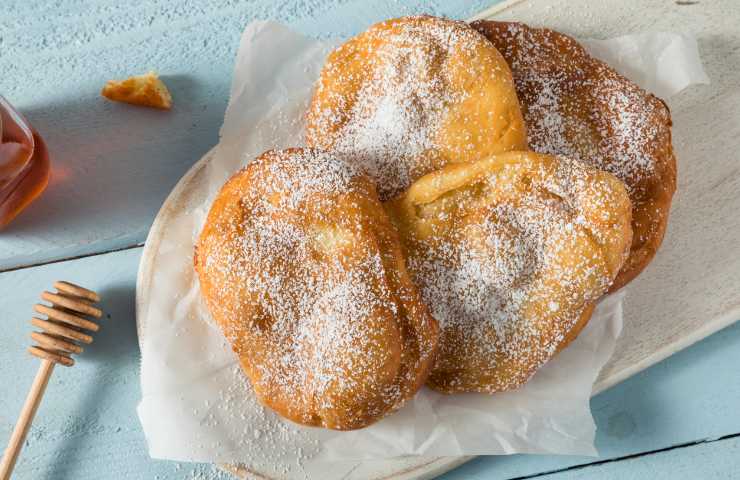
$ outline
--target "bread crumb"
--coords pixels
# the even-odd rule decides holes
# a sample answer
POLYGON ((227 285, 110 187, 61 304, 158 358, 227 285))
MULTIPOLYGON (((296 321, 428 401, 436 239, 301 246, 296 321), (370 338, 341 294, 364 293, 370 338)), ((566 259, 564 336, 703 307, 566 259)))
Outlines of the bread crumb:
POLYGON ((137 105, 163 109, 170 109, 172 104, 172 100, 170 92, 155 72, 149 72, 143 75, 134 76, 121 81, 109 80, 102 90, 101 95, 113 101, 123 102, 137 105))

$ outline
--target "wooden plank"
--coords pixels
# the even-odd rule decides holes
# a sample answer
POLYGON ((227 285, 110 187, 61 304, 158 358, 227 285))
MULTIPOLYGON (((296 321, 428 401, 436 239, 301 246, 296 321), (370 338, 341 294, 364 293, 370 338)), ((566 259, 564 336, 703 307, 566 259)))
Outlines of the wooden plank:
POLYGON ((293 26, 313 35, 349 34, 366 27, 371 18, 385 18, 420 10, 464 17, 480 6, 472 0, 414 2, 405 5, 388 0, 370 6, 359 0, 291 0, 284 2, 237 0, 210 0, 196 3, 165 0, 141 2, 102 1, 92 4, 78 0, 28 2, 17 0, 3 3, 1 18, 0 91, 26 115, 47 140, 52 157, 52 181, 46 193, 0 235, 0 270, 124 247, 142 243, 154 217, 169 191, 188 168, 216 143, 228 97, 234 56, 242 29, 250 20, 270 18, 293 26), (150 69, 158 70, 172 91, 175 103, 172 112, 154 111, 103 101, 98 92, 106 80, 144 72, 150 69))
POLYGON ((735 324, 597 396, 592 401, 592 409, 598 429, 596 443, 599 453, 598 459, 586 457, 519 455, 507 457, 480 457, 442 477, 446 480, 500 480, 530 475, 613 459, 671 447, 678 445, 740 433, 740 413, 737 409, 737 400, 740 396, 740 377, 732 366, 740 357, 740 324, 735 324))
MULTIPOLYGON (((586 0, 526 0, 512 5, 496 17, 555 28, 577 36, 602 38, 626 33, 677 30, 694 33, 699 39, 699 45, 712 85, 695 89, 669 103, 674 113, 675 128, 674 132, 679 162, 679 192, 675 202, 666 243, 656 260, 640 278, 628 288, 628 296, 625 306, 625 328, 617 346, 618 355, 605 368, 599 380, 601 386, 609 386, 686 346, 713 331, 738 319, 737 286, 740 282, 740 263, 728 263, 725 258, 739 259, 737 255, 727 253, 737 246, 736 235, 727 233, 738 229, 736 207, 730 207, 733 197, 737 203, 737 177, 734 163, 719 159, 735 158, 733 143, 727 138, 736 138, 739 126, 735 114, 740 96, 740 83, 727 67, 734 63, 729 58, 738 56, 740 40, 736 25, 726 14, 734 11, 732 2, 716 2, 710 6, 684 5, 658 1, 640 1, 641 14, 637 15, 635 5, 629 2, 592 3, 586 0), (660 338, 662 347, 647 356, 644 347, 660 338), (696 231, 695 225, 722 225, 714 231, 709 227, 696 231), (723 300, 709 299, 714 295, 725 295, 723 300), (700 289, 707 294, 695 295, 700 289), (709 268, 715 261, 718 268, 709 268)), ((550 459, 537 457, 525 460, 533 471, 579 463, 578 459, 550 459)), ((514 470, 521 460, 515 458, 497 462, 497 474, 510 461, 514 470)), ((626 416, 617 416, 612 422, 643 425, 626 416)), ((694 414, 694 410, 687 410, 673 421, 680 422, 694 414)), ((685 397, 695 396, 695 390, 687 384, 685 397)), ((647 437, 643 435, 634 441, 639 445, 647 437)), ((610 458, 609 453, 602 451, 602 456, 610 458)), ((732 382, 739 382, 735 373, 732 382)))
MULTIPOLYGON (((85 94, 96 95, 99 83, 113 74, 104 71, 88 82, 89 73, 81 70, 70 53, 77 44, 86 45, 83 57, 95 56, 90 51, 106 44, 110 35, 117 59, 112 61, 110 52, 91 72, 98 72, 113 65, 121 72, 139 64, 133 60, 160 59, 164 54, 153 54, 151 49, 165 47, 166 52, 193 65, 178 65, 195 83, 188 88, 175 86, 176 95, 206 101, 215 97, 215 90, 227 91, 228 83, 216 73, 208 77, 205 65, 226 76, 231 76, 222 65, 232 62, 232 56, 201 59, 197 54, 206 50, 195 48, 192 57, 177 49, 179 40, 204 40, 194 31, 200 25, 212 23, 206 30, 217 37, 240 30, 220 17, 221 10, 205 14, 200 10, 189 11, 163 1, 125 6, 113 1, 96 2, 92 7, 88 2, 69 0, 31 4, 21 0, 4 4, 0 28, 3 33, 3 54, 0 61, 5 73, 0 79, 0 90, 7 94, 12 88, 25 94, 24 105, 30 107, 58 103, 69 98, 74 105, 85 94), (48 47, 49 53, 24 62, 23 69, 33 69, 57 55, 72 61, 73 65, 55 64, 54 82, 37 84, 20 82, 19 70, 9 69, 5 59, 18 60, 7 53, 15 40, 8 36, 10 20, 22 30, 33 25, 39 31, 55 23, 58 18, 63 30, 57 39, 31 31, 25 40, 36 42, 34 36, 52 43, 45 48, 41 39, 32 47, 15 50, 26 56, 48 47), (118 32, 105 32, 106 16, 123 17, 122 23, 138 21, 127 10, 141 9, 155 17, 150 46, 135 42, 146 22, 131 28, 129 37, 118 32), (89 39, 85 36, 100 18, 99 32, 89 39), (171 13, 172 25, 158 17, 163 12, 171 13), (133 54, 122 47, 128 43, 141 50, 133 54), (37 24, 33 23, 38 15, 44 19, 37 24)), ((108 349, 74 368, 87 368, 88 376, 72 371, 49 388, 58 393, 47 399, 48 414, 55 417, 44 421, 29 441, 17 478, 99 478, 103 474, 112 478, 215 478, 211 466, 189 466, 149 460, 134 410, 138 397, 136 369, 138 354, 134 343, 124 331, 115 331, 114 339, 107 340, 108 349), (92 405, 93 418, 81 415, 87 405, 92 405)), ((609 397, 611 406, 620 406, 628 414, 611 421, 616 431, 630 431, 629 418, 643 426, 641 395, 649 405, 646 416, 660 412, 661 421, 647 424, 649 428, 619 441, 599 433, 599 448, 619 450, 643 439, 653 445, 672 444, 675 438, 705 438, 701 432, 737 431, 737 413, 730 412, 739 393, 729 365, 737 365, 740 358, 727 352, 727 346, 719 347, 721 359, 710 367, 700 361, 715 350, 702 347, 716 336, 689 350, 700 349, 696 357, 690 357, 679 369, 694 372, 679 383, 669 381, 678 374, 673 367, 674 359, 632 379, 626 385, 646 375, 644 380, 627 393, 621 385, 594 400, 609 397), (654 392, 652 372, 662 368, 669 384, 654 392), (687 401, 691 404, 685 408, 679 407, 687 401)), ((93 252, 128 244, 138 235, 138 223, 117 210, 136 211, 128 202, 143 204, 148 202, 154 182, 144 174, 134 175, 134 181, 143 182, 145 187, 126 195, 114 189, 125 177, 108 178, 93 194, 69 192, 75 188, 83 190, 81 182, 63 187, 66 193, 52 198, 69 200, 70 204, 54 211, 64 218, 55 225, 28 220, 25 227, 0 234, 0 260, 7 266, 28 263, 80 253, 93 252), (118 202, 109 202, 117 208, 107 213, 124 224, 82 221, 86 219, 105 220, 104 215, 88 216, 104 203, 109 189, 118 202)), ((24 393, 24 380, 36 365, 23 352, 28 328, 25 321, 38 292, 60 276, 90 284, 133 289, 133 278, 136 268, 135 256, 124 261, 117 258, 132 254, 124 252, 104 256, 104 266, 88 259, 35 269, 0 275, 0 291, 14 293, 2 295, 5 325, 0 335, 0 384, 5 385, 0 400, 0 438, 7 438, 24 393), (116 266, 120 260, 129 266, 116 266), (62 275, 71 272, 76 276, 62 275)), ((91 161, 108 162, 107 157, 74 156, 87 152, 83 126, 65 126, 64 130, 76 135, 68 139, 76 142, 78 150, 70 150, 69 164, 89 178, 91 169, 99 173, 102 168, 91 161)), ((171 159, 148 155, 146 159, 131 158, 121 152, 111 157, 144 168, 145 162, 174 162, 181 172, 200 155, 184 149, 171 152, 188 157, 171 159)), ((329 33, 332 28, 352 31, 353 18, 343 23, 343 16, 333 16, 331 9, 315 23, 329 33)), ((203 124, 213 112, 200 113, 194 109, 188 113, 201 125, 193 129, 199 135, 214 135, 221 118, 207 129, 203 124)), ((58 128, 58 122, 89 122, 102 119, 93 114, 70 120, 64 115, 46 118, 46 128, 58 128)), ((132 315, 132 299, 114 302, 112 318, 127 318, 132 315)), ((520 475, 517 470, 547 457, 513 457, 509 478, 520 475)), ((499 459, 477 471, 479 478, 491 478, 509 458, 499 459)), ((256 2, 255 6, 245 6, 245 2, 233 8, 249 10, 248 15, 265 13, 268 2, 256 2)), ((731 333, 730 350, 739 351, 740 341, 735 326, 717 335, 731 333)), ((601 414, 595 402, 597 421, 602 430, 609 428, 611 415, 601 414)), ((289 16, 305 2, 288 2, 281 5, 289 16)), ((155 170, 157 177, 177 181, 177 172, 155 170)), ((445 14, 443 2, 434 2, 428 11, 445 14)), ((337 6, 351 13, 352 5, 363 6, 362 1, 337 6)), ((390 5, 387 16, 406 12, 400 5, 394 11, 390 5)), ((98 137, 109 138, 110 129, 99 128, 98 137)), ((58 109, 60 113, 85 111, 71 107, 58 109)), ((52 215, 41 212, 36 219, 49 220, 52 215)), ((176 130, 163 128, 164 134, 179 135, 176 130)), ((110 168, 111 176, 127 172, 110 168)), ((190 145, 197 150, 201 143, 191 141, 190 145)), ((544 463, 539 472, 551 469, 544 463)), ((57 144, 68 140, 59 135, 57 144)), ((147 214, 154 216, 156 205, 147 214)), ((128 122, 108 126, 128 126, 128 122)), ((203 151, 211 144, 203 141, 203 151)), ((325 13, 320 8, 312 13, 325 13)), ((39 415, 44 416, 44 404, 39 415)), ((177 124, 186 128, 187 122, 177 124)), ((35 208, 48 208, 39 204, 35 208)))
MULTIPOLYGON (((598 393, 737 320, 740 315, 737 287, 740 283, 740 253, 735 239, 740 229, 739 217, 733 213, 740 207, 740 197, 735 186, 734 164, 726 159, 732 158, 733 145, 729 142, 720 143, 713 140, 718 130, 740 133, 740 124, 734 114, 740 97, 740 85, 731 72, 732 66, 711 49, 706 57, 709 74, 722 80, 709 87, 700 87, 668 101, 673 109, 679 168, 688 180, 682 180, 674 207, 669 234, 658 258, 627 290, 625 327, 614 355, 594 386, 598 393), (722 103, 721 108, 707 110, 706 103, 722 103), (727 94, 727 99, 711 100, 718 92, 727 94), (710 182, 715 176, 725 180, 714 185, 710 182), (719 159, 708 166, 704 163, 707 159, 719 159), (691 281, 695 277, 701 277, 702 282, 691 281)), ((623 33, 661 29, 695 30, 700 41, 705 44, 709 35, 720 32, 730 45, 740 45, 735 23, 729 16, 719 19, 724 11, 720 3, 700 21, 691 23, 692 18, 657 0, 639 2, 646 15, 630 16, 634 8, 616 1, 597 5, 584 0, 570 0, 551 12, 546 0, 530 0, 514 5, 504 13, 518 19, 550 25, 581 37, 596 36, 600 25, 602 35, 615 36, 623 33), (563 12, 580 12, 589 22, 578 23, 563 12)), ((168 218, 182 209, 178 206, 189 195, 193 196, 189 201, 199 201, 204 174, 195 167, 175 190, 152 229, 141 272, 144 285, 139 301, 146 306, 146 283, 156 265, 157 241, 168 229, 168 218)), ((433 459, 408 457, 380 462, 366 462, 355 471, 356 476, 376 478, 424 478, 440 473, 467 460, 463 457, 433 459)))
POLYGON ((134 306, 135 279, 141 248, 126 251, 0 274, 0 290, 2 294, 2 327, 0 331, 0 440, 3 449, 20 410, 25 394, 30 386, 39 361, 25 351, 30 344, 32 306, 39 301, 40 292, 50 288, 56 279, 66 279, 96 290, 102 295, 101 305, 105 313, 93 341, 77 359, 77 364, 71 368, 59 367, 55 369, 15 470, 14 479, 49 479, 76 478, 80 480, 107 478, 197 478, 215 470, 212 466, 180 464, 150 460, 135 410, 140 398, 138 371, 139 355, 135 329, 134 306))
POLYGON ((704 443, 624 460, 617 462, 600 464, 541 476, 543 480, 573 480, 597 478, 603 480, 642 479, 659 480, 702 479, 736 479, 740 468, 740 436, 717 441, 704 443))
POLYGON ((696 86, 668 101, 673 119, 673 141, 678 162, 678 189, 673 204, 666 238, 654 261, 627 289, 625 304, 625 327, 617 345, 618 355, 605 367, 597 383, 607 387, 620 381, 712 332, 737 320, 740 316, 740 245, 736 239, 740 229, 740 179, 735 161, 740 124, 736 113, 740 105, 740 81, 733 68, 740 60, 740 32, 737 28, 738 15, 735 0, 720 0, 710 3, 684 5, 660 0, 592 2, 588 0, 524 0, 496 15, 497 19, 520 21, 534 25, 546 25, 582 38, 604 38, 633 33, 677 30, 695 35, 711 85, 696 86), (644 348, 649 344, 659 344, 657 348, 644 348))
MULTIPOLYGON (((16 477, 20 480, 74 478, 81 480, 99 479, 103 471, 108 478, 219 479, 212 466, 156 461, 149 459, 135 409, 140 397, 138 371, 139 354, 135 335, 134 310, 135 277, 141 248, 0 274, 0 286, 3 327, 0 331, 0 424, 0 443, 8 438, 38 362, 25 352, 31 330, 28 320, 40 293, 58 279, 64 278, 100 291, 106 315, 94 342, 71 369, 57 368, 17 466, 16 477)), ((740 384, 734 365, 740 364, 740 325, 734 325, 596 397, 592 403, 598 427, 597 443, 602 459, 614 458, 698 440, 740 433, 740 413, 737 409, 740 384)), ((481 458, 449 474, 449 479, 503 479, 544 472, 590 462, 597 459, 535 456, 481 458)))

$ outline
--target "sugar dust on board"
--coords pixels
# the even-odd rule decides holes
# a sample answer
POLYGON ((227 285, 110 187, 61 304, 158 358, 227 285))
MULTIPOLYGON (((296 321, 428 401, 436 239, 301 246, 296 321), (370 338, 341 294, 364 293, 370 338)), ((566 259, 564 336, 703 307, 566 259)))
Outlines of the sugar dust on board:
POLYGON ((46 145, 38 134, 27 122, 24 117, 13 108, 4 98, 0 95, 0 228, 4 227, 20 213, 43 192, 49 182, 50 166, 46 145))

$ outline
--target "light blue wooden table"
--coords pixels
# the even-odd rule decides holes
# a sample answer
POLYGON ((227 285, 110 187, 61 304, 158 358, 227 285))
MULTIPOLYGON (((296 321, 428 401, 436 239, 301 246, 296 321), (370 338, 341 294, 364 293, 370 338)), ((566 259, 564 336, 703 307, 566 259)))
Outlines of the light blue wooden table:
MULTIPOLYGON (((3 310, 0 340, 0 441, 5 444, 38 363, 25 353, 30 329, 28 321, 39 293, 59 278, 78 282, 102 293, 105 312, 101 332, 73 370, 59 369, 54 375, 16 470, 17 479, 202 479, 223 478, 212 467, 150 460, 135 411, 140 396, 134 310, 135 278, 142 245, 149 227, 165 196, 185 171, 216 142, 227 99, 235 48, 244 25, 252 19, 275 19, 314 36, 350 35, 383 18, 421 12, 465 18, 489 5, 487 0, 414 1, 270 0, 152 0, 125 3, 115 0, 3 0, 0 13, 0 91, 21 109, 47 139, 53 157, 54 177, 46 194, 0 236, 0 304, 3 310), (97 96, 104 81, 152 69, 162 72, 176 102, 173 112, 165 113, 107 103, 97 96)), ((446 475, 445 480, 532 478, 565 479, 596 478, 613 479, 740 478, 740 325, 734 325, 593 399, 592 406, 598 426, 599 458, 531 456, 480 458, 446 475)))

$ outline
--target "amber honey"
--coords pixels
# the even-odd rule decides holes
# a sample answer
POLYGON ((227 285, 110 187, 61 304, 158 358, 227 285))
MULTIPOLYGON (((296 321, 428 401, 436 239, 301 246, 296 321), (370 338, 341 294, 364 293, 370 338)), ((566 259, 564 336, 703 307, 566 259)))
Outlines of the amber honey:
POLYGON ((39 135, 28 123, 4 98, 0 95, 0 228, 5 226, 42 193, 48 183, 50 168, 48 152, 45 144, 39 135))

